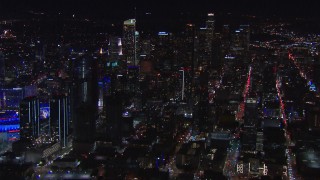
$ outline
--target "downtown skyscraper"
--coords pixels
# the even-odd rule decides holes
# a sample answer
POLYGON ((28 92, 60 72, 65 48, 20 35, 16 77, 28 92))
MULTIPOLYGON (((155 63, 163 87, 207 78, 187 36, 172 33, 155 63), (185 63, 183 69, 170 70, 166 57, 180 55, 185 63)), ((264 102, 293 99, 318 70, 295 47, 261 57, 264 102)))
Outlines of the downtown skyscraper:
POLYGON ((139 33, 136 30, 136 20, 134 19, 130 19, 123 22, 123 54, 125 58, 125 63, 126 61, 127 66, 137 66, 139 63, 137 57, 137 45, 138 37, 139 33))
POLYGON ((214 14, 212 13, 208 13, 207 17, 206 26, 206 49, 205 51, 207 55, 207 65, 210 67, 212 67, 213 59, 213 41, 215 37, 215 25, 214 14))
POLYGON ((73 126, 74 146, 76 150, 85 151, 89 150, 94 141, 95 133, 95 123, 97 118, 98 104, 98 89, 96 64, 96 60, 92 58, 88 55, 84 53, 79 53, 79 55, 74 61, 73 87, 72 92, 72 120, 73 126))

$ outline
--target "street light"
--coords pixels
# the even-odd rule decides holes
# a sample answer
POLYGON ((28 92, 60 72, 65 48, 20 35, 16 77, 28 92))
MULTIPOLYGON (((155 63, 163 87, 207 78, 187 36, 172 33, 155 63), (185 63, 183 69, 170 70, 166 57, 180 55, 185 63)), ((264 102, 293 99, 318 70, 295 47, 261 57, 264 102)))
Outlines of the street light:
POLYGON ((185 86, 184 77, 185 79, 184 74, 184 70, 183 69, 178 71, 182 71, 183 75, 182 84, 182 94, 181 92, 182 96, 182 102, 184 99, 184 90, 185 86))

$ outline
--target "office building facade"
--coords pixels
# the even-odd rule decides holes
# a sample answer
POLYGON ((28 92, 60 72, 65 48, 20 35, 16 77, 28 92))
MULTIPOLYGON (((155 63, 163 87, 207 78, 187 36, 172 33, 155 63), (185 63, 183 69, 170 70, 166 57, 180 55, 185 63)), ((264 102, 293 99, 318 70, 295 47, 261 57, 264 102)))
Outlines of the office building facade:
POLYGON ((123 53, 127 66, 137 66, 139 63, 137 57, 137 45, 139 33, 136 30, 136 20, 134 19, 130 19, 125 21, 124 20, 123 29, 123 53))
POLYGON ((60 142, 61 147, 66 147, 68 143, 68 137, 70 134, 70 112, 69 99, 67 96, 61 95, 56 95, 58 96, 53 96, 50 100, 50 133, 53 138, 58 142, 60 142))
POLYGON ((20 104, 20 108, 19 112, 20 118, 20 135, 21 139, 35 139, 39 137, 40 133, 40 114, 39 99, 35 97, 30 97, 23 99, 20 104))
POLYGON ((97 118, 98 108, 98 87, 96 65, 96 60, 85 54, 80 54, 74 61, 73 87, 72 90, 72 112, 73 134, 74 142, 83 143, 93 143, 95 135, 95 123, 97 118))

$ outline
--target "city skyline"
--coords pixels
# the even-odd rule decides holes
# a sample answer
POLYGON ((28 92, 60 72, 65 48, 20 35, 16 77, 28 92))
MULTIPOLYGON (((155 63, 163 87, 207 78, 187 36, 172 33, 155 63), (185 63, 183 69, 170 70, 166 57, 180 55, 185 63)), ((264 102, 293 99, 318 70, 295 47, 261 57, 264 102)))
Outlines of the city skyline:
POLYGON ((281 179, 285 180, 311 178, 316 180, 320 175, 320 23, 317 9, 319 2, 261 1, 246 0, 240 1, 200 0, 196 2, 162 1, 124 1, 55 0, 42 1, 38 0, 0 2, 0 179, 170 179, 174 180, 203 179, 281 179))
POLYGON ((110 25, 109 29, 114 29, 114 33, 120 34, 119 32, 122 28, 122 21, 135 18, 137 21, 137 29, 140 31, 152 32, 167 31, 177 32, 182 30, 184 24, 191 23, 201 27, 206 24, 199 19, 205 18, 207 13, 215 12, 217 27, 220 28, 224 23, 228 24, 231 21, 236 21, 240 24, 245 24, 252 20, 259 21, 266 19, 274 20, 279 19, 294 21, 296 20, 297 26, 301 26, 302 31, 316 31, 320 29, 320 13, 316 8, 320 6, 320 2, 314 0, 304 3, 303 1, 293 2, 286 0, 280 2, 275 0, 267 1, 244 0, 242 1, 231 0, 223 1, 217 1, 201 0, 196 3, 187 1, 183 3, 176 1, 170 1, 166 0, 157 2, 148 1, 146 2, 138 0, 134 1, 122 0, 113 2, 100 0, 94 1, 85 0, 75 1, 75 0, 61 1, 54 0, 44 1, 36 0, 24 1, 13 0, 15 1, 6 1, 0 2, 0 19, 15 18, 21 19, 46 18, 55 18, 57 21, 72 17, 82 19, 96 20, 110 25), (301 20, 302 24, 298 24, 301 20))

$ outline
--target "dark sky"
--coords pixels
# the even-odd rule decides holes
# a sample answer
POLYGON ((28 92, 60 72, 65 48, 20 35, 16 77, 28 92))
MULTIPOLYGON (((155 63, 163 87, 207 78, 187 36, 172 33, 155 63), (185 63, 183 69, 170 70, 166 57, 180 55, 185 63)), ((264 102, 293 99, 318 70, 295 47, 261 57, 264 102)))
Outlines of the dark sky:
MULTIPOLYGON (((119 23, 120 27, 122 21, 129 18, 135 18, 134 7, 137 7, 137 20, 146 27, 147 26, 157 30, 165 30, 175 29, 177 24, 192 23, 198 24, 203 22, 207 13, 212 12, 216 13, 219 25, 219 14, 222 18, 222 14, 231 13, 237 18, 237 14, 254 15, 268 17, 282 17, 297 18, 304 17, 309 18, 320 24, 320 0, 306 0, 302 1, 284 0, 164 0, 160 1, 152 0, 0 0, 0 19, 5 19, 19 17, 29 17, 27 12, 31 10, 37 12, 43 12, 56 14, 61 11, 63 15, 70 17, 74 14, 79 17, 95 18, 99 18, 108 23, 119 23), (152 15, 145 16, 146 12, 151 12, 152 15)), ((221 23, 226 21, 220 19, 221 23)))
POLYGON ((86 15, 97 16, 127 16, 133 13, 133 7, 137 6, 138 11, 157 11, 160 15, 171 14, 180 11, 188 11, 194 13, 200 13, 204 11, 211 11, 222 12, 229 11, 233 12, 263 15, 271 15, 275 14, 285 16, 320 17, 320 2, 317 0, 294 1, 284 0, 190 0, 186 1, 180 0, 163 0, 161 1, 151 0, 74 0, 0 0, 0 6, 1 14, 8 15, 19 13, 30 9, 52 11, 60 11, 68 13, 78 12, 86 15))

